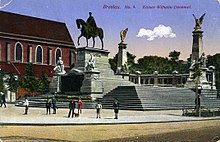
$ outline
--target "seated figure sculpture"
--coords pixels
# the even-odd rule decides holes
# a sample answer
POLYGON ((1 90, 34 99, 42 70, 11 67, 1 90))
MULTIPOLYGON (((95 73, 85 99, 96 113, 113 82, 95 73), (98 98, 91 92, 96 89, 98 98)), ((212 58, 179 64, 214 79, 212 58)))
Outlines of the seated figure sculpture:
POLYGON ((90 59, 86 66, 86 71, 94 71, 95 65, 95 60, 94 55, 90 53, 91 58, 90 59))
POLYGON ((64 69, 64 65, 62 60, 60 56, 59 59, 58 59, 56 67, 52 70, 54 70, 56 74, 65 74, 66 72, 64 69))

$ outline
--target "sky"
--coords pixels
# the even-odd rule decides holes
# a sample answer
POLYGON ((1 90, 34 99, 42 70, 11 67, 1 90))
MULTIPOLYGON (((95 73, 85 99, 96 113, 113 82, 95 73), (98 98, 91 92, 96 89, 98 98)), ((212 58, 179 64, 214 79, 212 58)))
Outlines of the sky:
MULTIPOLYGON (((203 38, 203 51, 207 55, 213 55, 220 52, 220 29, 218 25, 220 25, 220 2, 217 0, 0 0, 0 10, 51 20, 65 23, 77 48, 80 47, 86 46, 85 38, 80 39, 81 46, 77 46, 77 39, 80 34, 80 30, 76 26, 76 19, 82 19, 87 20, 89 11, 93 13, 97 26, 104 30, 104 49, 109 50, 110 52, 109 57, 113 57, 118 51, 118 45, 120 42, 120 31, 129 28, 124 42, 127 44, 127 51, 135 55, 136 55, 136 60, 145 56, 155 55, 164 57, 168 57, 169 53, 175 50, 181 52, 180 59, 185 60, 190 56, 192 48, 192 31, 194 30, 195 20, 192 14, 194 14, 198 19, 202 14, 206 13, 202 24, 203 38)), ((102 48, 100 40, 96 37, 96 47, 102 48)), ((92 40, 89 41, 89 46, 92 46, 92 40)))

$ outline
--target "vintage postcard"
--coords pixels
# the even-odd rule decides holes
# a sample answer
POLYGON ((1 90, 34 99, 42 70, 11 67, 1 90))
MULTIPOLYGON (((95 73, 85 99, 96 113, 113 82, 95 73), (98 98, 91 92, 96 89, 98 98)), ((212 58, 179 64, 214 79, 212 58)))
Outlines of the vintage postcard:
POLYGON ((220 39, 220 0, 214 0, 119 0, 0 0, 0 98, 1 102, 0 113, 0 142, 41 141, 118 141, 167 142, 182 141, 215 142, 220 141, 219 125, 220 113, 220 55, 219 51, 220 39))

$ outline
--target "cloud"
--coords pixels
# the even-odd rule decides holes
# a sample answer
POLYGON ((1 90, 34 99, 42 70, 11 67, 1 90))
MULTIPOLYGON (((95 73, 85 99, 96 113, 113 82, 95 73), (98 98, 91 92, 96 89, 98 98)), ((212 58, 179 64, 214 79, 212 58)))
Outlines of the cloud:
POLYGON ((136 36, 139 37, 146 37, 147 39, 147 40, 151 41, 158 37, 161 38, 165 37, 166 38, 175 38, 176 36, 176 34, 172 32, 172 31, 171 27, 160 24, 160 25, 154 28, 153 30, 141 28, 136 36))

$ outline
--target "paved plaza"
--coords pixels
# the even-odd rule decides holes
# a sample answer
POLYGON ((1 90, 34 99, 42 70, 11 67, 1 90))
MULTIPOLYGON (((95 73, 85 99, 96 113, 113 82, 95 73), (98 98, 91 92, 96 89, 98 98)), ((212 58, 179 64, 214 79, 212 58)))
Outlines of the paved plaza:
MULTIPOLYGON (((46 115, 46 108, 36 108, 30 107, 28 111, 28 115, 24 115, 24 107, 17 107, 12 104, 8 104, 6 108, 0 108, 0 124, 3 125, 73 125, 108 124, 129 124, 148 123, 177 122, 188 121, 209 120, 220 119, 220 117, 194 117, 182 116, 182 111, 180 110, 153 111, 138 111, 120 110, 119 115, 119 119, 114 119, 114 114, 112 109, 105 109, 101 110, 101 119, 96 119, 96 109, 83 109, 83 112, 77 117, 69 118, 67 117, 69 110, 68 108, 64 109, 58 109, 56 114, 46 115)), ((52 113, 52 108, 51 111, 52 113)))

